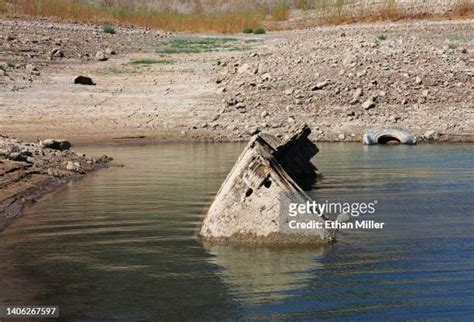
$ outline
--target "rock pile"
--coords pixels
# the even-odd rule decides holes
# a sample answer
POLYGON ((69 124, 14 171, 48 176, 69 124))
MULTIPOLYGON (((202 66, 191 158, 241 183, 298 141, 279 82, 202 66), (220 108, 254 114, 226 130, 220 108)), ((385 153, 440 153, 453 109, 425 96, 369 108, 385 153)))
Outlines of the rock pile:
POLYGON ((256 128, 275 134, 286 132, 296 124, 307 123, 313 128, 313 139, 336 141, 360 141, 364 132, 371 127, 396 124, 406 128, 420 136, 427 131, 433 130, 445 133, 457 133, 474 132, 474 93, 472 89, 474 73, 472 64, 474 48, 469 36, 472 32, 472 23, 417 22, 386 25, 385 24, 323 28, 289 33, 288 38, 256 52, 218 61, 215 67, 220 94, 223 100, 223 108, 218 122, 227 132, 247 136, 256 128), (457 39, 459 47, 445 45, 450 39, 457 39), (380 34, 384 35, 383 40, 375 41, 380 34), (342 29, 346 37, 340 37, 342 29))
POLYGON ((117 53, 127 53, 154 50, 154 46, 158 40, 170 37, 170 33, 158 32, 140 28, 133 28, 115 27, 116 34, 110 34, 103 31, 100 25, 77 24, 57 22, 45 20, 26 20, 28 21, 1 19, 0 24, 0 49, 1 53, 0 62, 0 88, 5 86, 11 89, 18 89, 29 85, 36 78, 41 75, 41 71, 50 64, 66 62, 82 62, 104 61, 117 53))

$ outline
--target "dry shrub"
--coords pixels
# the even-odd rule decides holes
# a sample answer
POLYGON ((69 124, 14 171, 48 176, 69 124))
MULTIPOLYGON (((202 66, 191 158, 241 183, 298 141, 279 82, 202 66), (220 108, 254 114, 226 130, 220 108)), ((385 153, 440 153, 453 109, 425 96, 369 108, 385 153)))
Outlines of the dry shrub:
POLYGON ((17 0, 15 4, 8 9, 11 14, 46 17, 50 16, 66 20, 117 25, 131 25, 162 30, 188 32, 211 32, 228 33, 239 32, 246 27, 260 27, 265 16, 255 11, 230 11, 210 13, 201 12, 184 14, 168 10, 155 10, 143 7, 135 7, 117 4, 119 2, 111 1, 105 4, 95 4, 79 0, 17 0))
POLYGON ((153 3, 160 6, 149 7, 152 2, 145 0, 98 0, 94 1, 86 0, 0 0, 0 12, 20 16, 25 15, 46 17, 51 16, 66 20, 116 25, 131 25, 169 31, 192 32, 209 32, 228 33, 241 32, 245 27, 253 28, 264 26, 269 29, 285 29, 285 22, 290 16, 290 7, 300 9, 307 9, 314 8, 318 14, 318 19, 310 18, 297 22, 299 28, 304 28, 322 25, 333 25, 358 22, 367 22, 388 20, 415 19, 446 16, 464 18, 474 18, 474 0, 455 0, 451 10, 443 14, 435 14, 429 7, 418 12, 399 5, 396 0, 385 0, 381 3, 367 3, 361 2, 355 3, 350 0, 270 0, 266 1, 250 0, 198 0, 194 2, 174 0, 162 0, 153 3), (185 10, 175 9, 183 5, 185 10))
POLYGON ((404 17, 404 12, 397 3, 396 0, 385 0, 377 14, 379 20, 398 20, 404 17))
POLYGON ((7 9, 6 0, 0 0, 0 13, 2 13, 6 12, 7 9))
POLYGON ((321 17, 320 24, 325 25, 335 25, 348 23, 365 22, 385 21, 388 20, 394 21, 405 18, 408 18, 407 12, 402 9, 397 3, 396 0, 386 0, 380 4, 369 4, 365 5, 361 4, 356 6, 346 5, 343 0, 335 0, 334 4, 324 7, 325 10, 321 17))
POLYGON ((350 22, 351 16, 350 7, 345 6, 344 0, 335 0, 335 2, 329 4, 324 2, 321 8, 322 12, 323 10, 321 21, 324 24, 336 25, 350 22))
POLYGON ((474 17, 474 2, 471 0, 457 0, 454 5, 454 14, 459 17, 471 18, 474 17))
POLYGON ((312 8, 313 6, 312 1, 310 0, 293 0, 293 4, 294 8, 304 10, 308 10, 312 8))
POLYGON ((289 4, 285 1, 280 1, 272 8, 271 9, 271 18, 275 21, 285 21, 289 19, 290 13, 290 8, 289 4))

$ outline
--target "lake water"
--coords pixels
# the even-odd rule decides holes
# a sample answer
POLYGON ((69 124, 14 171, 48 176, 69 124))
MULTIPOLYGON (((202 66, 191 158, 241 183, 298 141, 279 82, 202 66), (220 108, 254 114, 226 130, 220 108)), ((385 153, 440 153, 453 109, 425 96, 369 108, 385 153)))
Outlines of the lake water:
POLYGON ((306 247, 289 248, 229 246, 205 247, 193 237, 206 207, 212 199, 243 148, 243 144, 195 144, 84 148, 79 150, 98 155, 106 153, 125 166, 102 170, 72 183, 40 200, 25 216, 0 235, 0 295, 7 304, 36 304, 59 305, 62 320, 89 319, 132 321, 218 320, 319 319, 348 320, 436 320, 473 321, 474 312, 474 145, 363 146, 358 144, 318 144, 320 152, 314 160, 323 175, 315 193, 318 199, 361 202, 377 200, 377 209, 372 218, 385 222, 385 229, 346 231, 339 234, 337 243, 324 248, 306 247))

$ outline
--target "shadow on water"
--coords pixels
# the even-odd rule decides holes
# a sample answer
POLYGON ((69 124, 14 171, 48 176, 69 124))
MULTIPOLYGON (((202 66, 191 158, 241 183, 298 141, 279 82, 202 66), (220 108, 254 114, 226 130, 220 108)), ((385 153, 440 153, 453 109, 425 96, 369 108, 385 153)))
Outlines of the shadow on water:
POLYGON ((318 201, 364 202, 378 200, 376 214, 362 218, 384 221, 386 229, 380 231, 362 230, 341 232, 337 243, 325 249, 228 246, 205 246, 195 240, 194 233, 205 207, 215 194, 244 146, 240 144, 197 144, 167 144, 152 146, 86 148, 84 152, 111 155, 126 167, 101 171, 71 184, 39 201, 28 214, 0 235, 0 300, 10 304, 59 304, 63 319, 92 318, 107 318, 125 321, 243 319, 247 320, 290 319, 333 319, 342 320, 365 319, 441 319, 470 320, 474 315, 474 251, 473 228, 474 192, 473 145, 365 146, 355 144, 318 144, 320 151, 315 160, 324 175, 313 194, 318 201))

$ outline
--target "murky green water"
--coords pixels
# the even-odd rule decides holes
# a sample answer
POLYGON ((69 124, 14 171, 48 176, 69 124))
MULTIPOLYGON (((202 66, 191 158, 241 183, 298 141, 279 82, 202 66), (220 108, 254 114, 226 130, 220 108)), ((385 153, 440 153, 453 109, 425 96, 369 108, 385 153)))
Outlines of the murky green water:
POLYGON ((126 167, 100 171, 42 199, 29 214, 0 235, 0 295, 8 304, 59 304, 62 320, 103 319, 126 321, 222 320, 317 319, 352 320, 418 320, 422 319, 472 321, 474 317, 474 145, 364 146, 356 144, 319 144, 320 150, 315 162, 324 175, 315 194, 320 200, 361 201, 378 200, 377 212, 372 217, 385 222, 385 230, 353 231, 341 233, 337 243, 323 249, 307 248, 277 248, 221 246, 205 247, 192 237, 205 209, 243 148, 243 144, 164 144, 155 146, 91 148, 81 149, 90 153, 111 155, 126 167))

